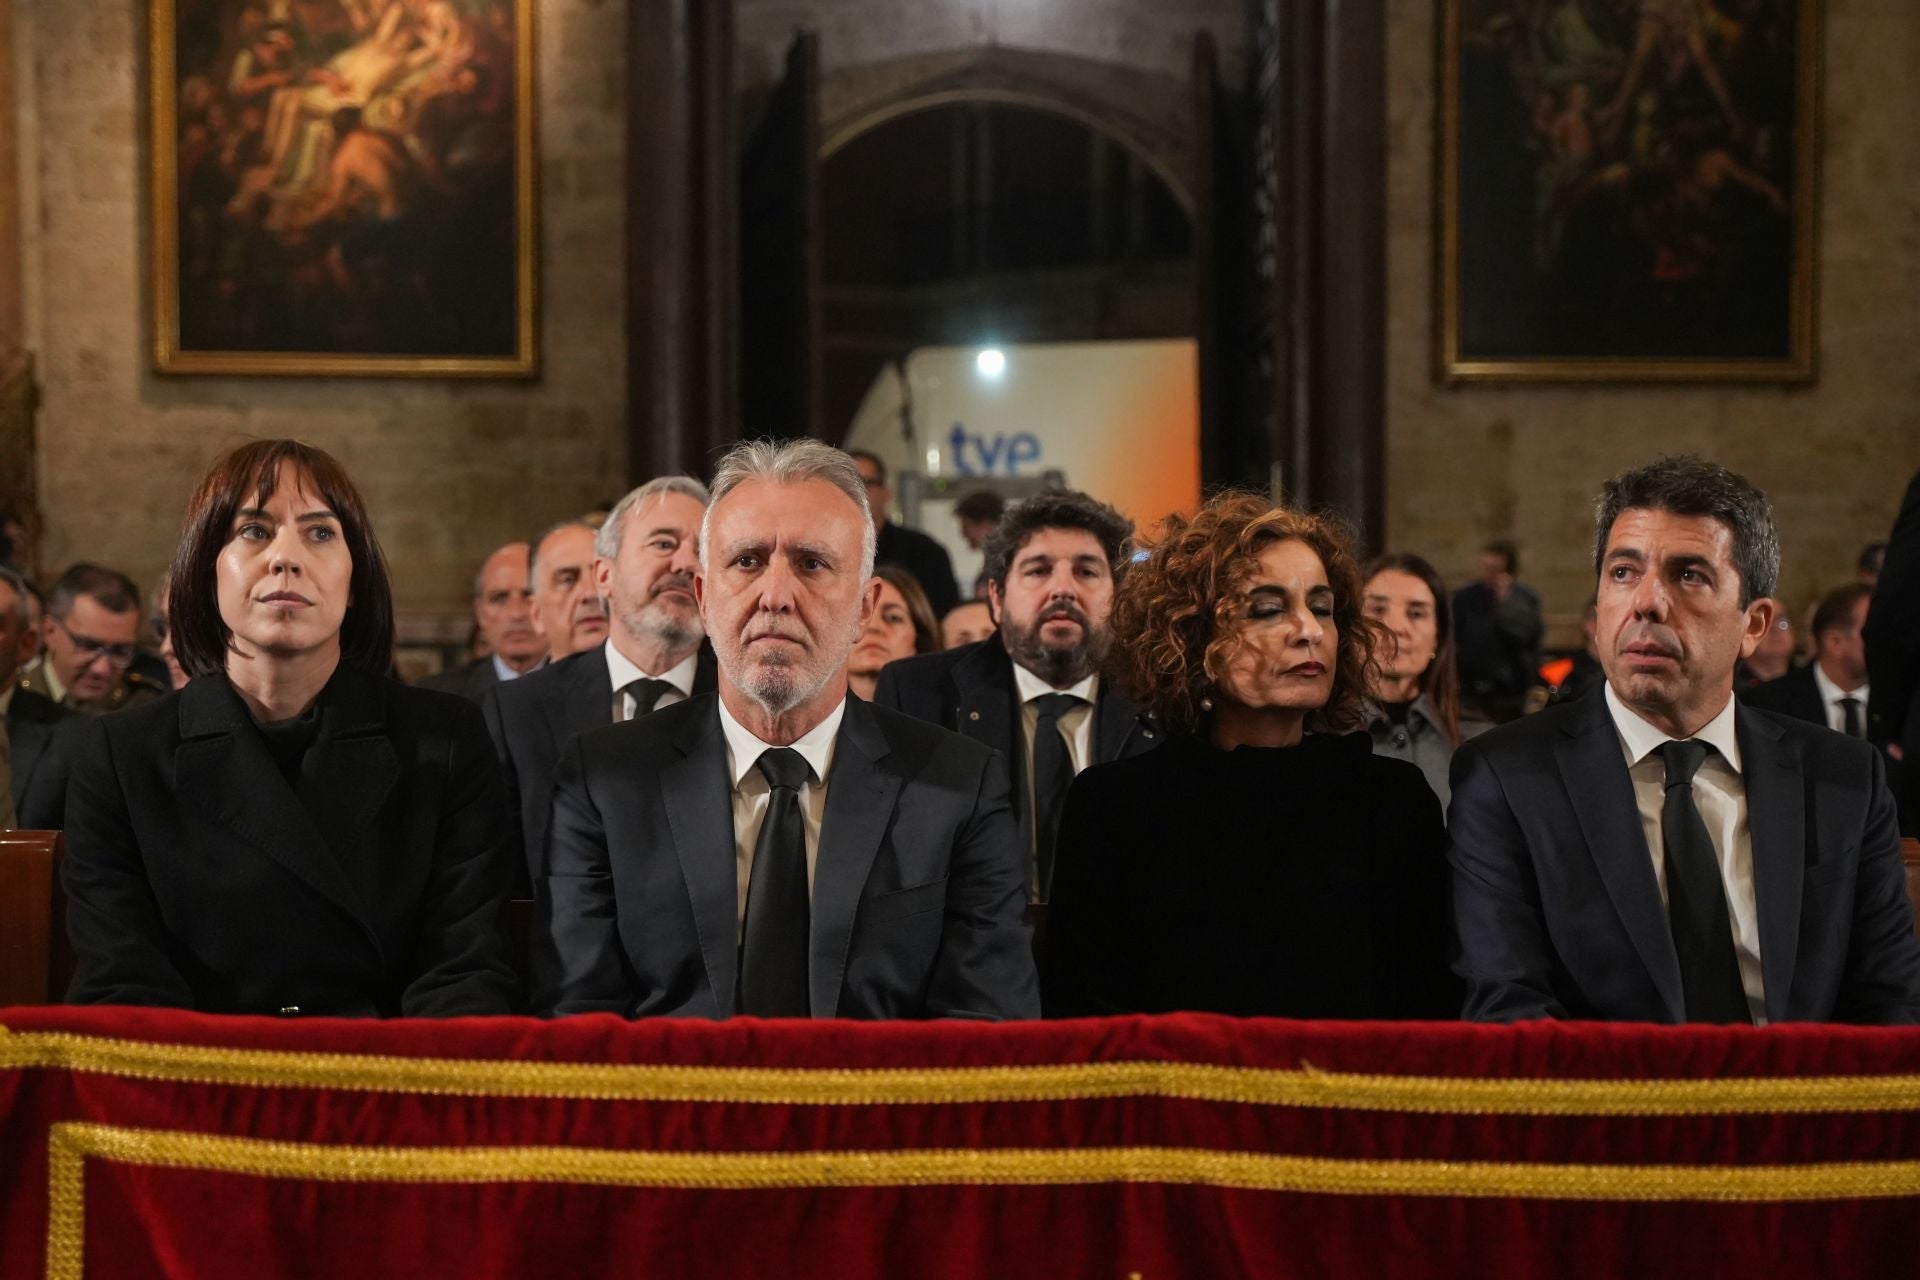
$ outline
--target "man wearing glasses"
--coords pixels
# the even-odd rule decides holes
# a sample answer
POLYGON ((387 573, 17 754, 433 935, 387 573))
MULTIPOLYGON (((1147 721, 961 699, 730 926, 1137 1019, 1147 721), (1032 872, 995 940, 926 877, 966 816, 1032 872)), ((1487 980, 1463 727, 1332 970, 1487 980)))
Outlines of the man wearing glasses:
POLYGON ((141 619, 140 597, 133 583, 119 572, 83 562, 69 567, 49 592, 42 627, 42 654, 20 671, 19 686, 81 713, 100 714, 148 701, 167 691, 157 682, 130 667, 134 660, 141 619))

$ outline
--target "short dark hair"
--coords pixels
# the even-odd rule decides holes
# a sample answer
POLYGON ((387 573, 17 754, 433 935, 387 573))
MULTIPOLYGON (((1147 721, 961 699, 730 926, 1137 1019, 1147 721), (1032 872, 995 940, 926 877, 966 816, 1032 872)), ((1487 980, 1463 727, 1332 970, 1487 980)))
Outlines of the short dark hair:
POLYGON ((997 522, 1002 518, 1007 504, 1002 494, 989 490, 975 490, 965 495, 954 504, 953 513, 956 518, 963 519, 997 522))
POLYGON ((1741 580, 1741 608, 1757 597, 1774 595, 1780 567, 1780 542, 1772 511, 1765 494, 1748 479, 1725 467, 1691 455, 1674 455, 1617 475, 1607 481, 1596 504, 1595 573, 1601 572, 1611 528, 1623 511, 1633 509, 1662 510, 1676 515, 1710 517, 1727 526, 1733 537, 1732 560, 1741 580))
POLYGON ((394 625, 391 585, 386 563, 358 492, 336 459, 322 450, 294 439, 254 441, 219 457, 190 500, 180 542, 169 570, 168 618, 176 658, 191 677, 224 673, 231 636, 218 608, 216 559, 231 538, 233 521, 243 505, 264 505, 275 491, 282 463, 291 463, 304 484, 311 485, 337 518, 351 559, 351 600, 341 628, 341 662, 374 675, 387 675, 393 663, 394 625))
POLYGON ((884 461, 875 453, 865 450, 847 450, 848 456, 856 461, 863 460, 870 462, 876 469, 878 480, 884 484, 888 477, 888 470, 884 461))
POLYGON ((1860 553, 1857 563, 1858 572, 1877 574, 1881 571, 1888 542, 1883 539, 1872 541, 1866 544, 1860 553))
POLYGON ((1501 555, 1505 566, 1504 573, 1517 574, 1519 570, 1519 553, 1517 543, 1508 539, 1493 539, 1484 544, 1482 553, 1501 555))
POLYGON ((1003 591, 1011 564, 1024 545, 1039 531, 1050 528, 1083 530, 1094 536, 1101 546, 1116 580, 1121 576, 1130 551, 1134 529, 1133 522, 1111 507, 1079 491, 1057 490, 1037 494, 1008 509, 983 547, 983 575, 1003 591))
POLYGON ((1826 631, 1839 629, 1847 625, 1853 612, 1861 602, 1872 598, 1873 588, 1858 582, 1843 585, 1827 593, 1817 604, 1810 623, 1810 635, 1817 638, 1826 631))
POLYGON ((64 619, 77 599, 83 596, 94 600, 103 608, 112 613, 123 613, 141 609, 140 591, 130 578, 118 571, 89 562, 77 562, 66 569, 55 582, 46 599, 45 611, 54 618, 64 619))

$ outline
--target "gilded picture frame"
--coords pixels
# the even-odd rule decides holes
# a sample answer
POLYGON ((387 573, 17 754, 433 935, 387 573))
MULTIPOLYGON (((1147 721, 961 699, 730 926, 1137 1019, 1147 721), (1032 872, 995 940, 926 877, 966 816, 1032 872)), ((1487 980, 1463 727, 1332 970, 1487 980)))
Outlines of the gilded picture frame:
POLYGON ((522 378, 537 375, 537 225, 533 0, 150 0, 150 252, 153 367, 161 374, 522 378))
POLYGON ((1817 0, 1442 0, 1436 174, 1437 375, 1445 382, 1810 381, 1816 376, 1821 11, 1817 0))

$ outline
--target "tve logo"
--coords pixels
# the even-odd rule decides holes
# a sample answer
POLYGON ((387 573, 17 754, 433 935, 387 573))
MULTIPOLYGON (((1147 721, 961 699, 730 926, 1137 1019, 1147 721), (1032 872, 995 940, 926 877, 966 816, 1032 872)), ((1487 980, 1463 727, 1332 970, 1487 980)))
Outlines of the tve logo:
POLYGON ((1031 433, 985 435, 968 432, 963 423, 955 421, 948 438, 951 463, 961 475, 1017 474, 1021 467, 1037 462, 1042 454, 1041 442, 1031 433))

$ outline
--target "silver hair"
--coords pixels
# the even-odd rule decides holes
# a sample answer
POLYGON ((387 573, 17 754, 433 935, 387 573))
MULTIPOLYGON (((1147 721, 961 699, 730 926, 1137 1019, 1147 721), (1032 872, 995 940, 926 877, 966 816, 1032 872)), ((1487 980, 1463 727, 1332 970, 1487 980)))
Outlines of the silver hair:
POLYGON ((596 534, 595 553, 601 559, 614 560, 619 556, 628 514, 654 497, 672 493, 692 498, 704 507, 709 503, 708 489, 697 480, 687 475, 669 475, 655 478, 631 490, 614 505, 596 534))
POLYGON ((850 454, 811 437, 783 441, 764 439, 738 443, 723 456, 716 468, 711 496, 701 527, 699 554, 702 573, 706 573, 712 515, 727 494, 748 480, 761 479, 777 484, 793 484, 822 479, 843 493, 858 509, 864 526, 860 579, 863 583, 872 576, 877 538, 863 480, 850 454))
POLYGON ((554 534, 568 528, 577 527, 584 528, 598 536, 598 530, 592 522, 578 517, 574 517, 557 522, 540 531, 529 543, 529 563, 528 582, 530 588, 535 588, 538 581, 537 572, 538 556, 543 543, 554 534))

